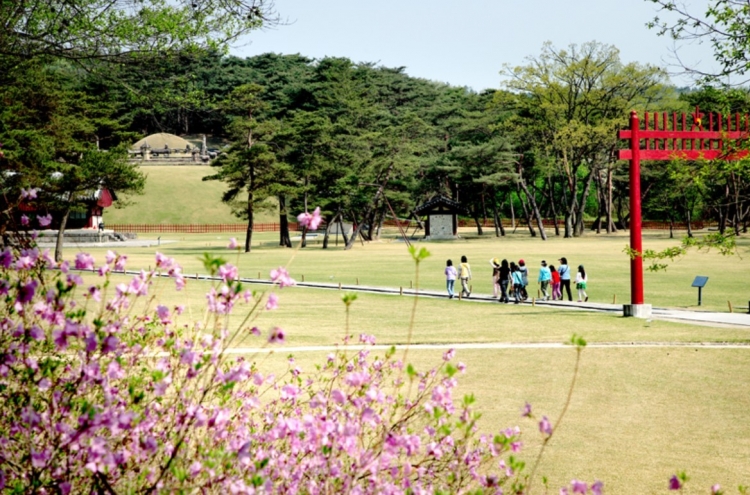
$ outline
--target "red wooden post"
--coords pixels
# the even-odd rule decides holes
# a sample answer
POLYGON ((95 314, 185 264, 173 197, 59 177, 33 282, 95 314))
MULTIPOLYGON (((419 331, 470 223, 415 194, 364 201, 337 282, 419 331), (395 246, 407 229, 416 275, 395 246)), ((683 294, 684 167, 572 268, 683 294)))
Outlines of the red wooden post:
POLYGON ((632 111, 630 116, 631 128, 631 155, 629 172, 630 192, 630 249, 638 253, 631 261, 631 304, 644 304, 643 275, 641 199, 640 176, 640 154, 639 121, 637 111, 632 111))

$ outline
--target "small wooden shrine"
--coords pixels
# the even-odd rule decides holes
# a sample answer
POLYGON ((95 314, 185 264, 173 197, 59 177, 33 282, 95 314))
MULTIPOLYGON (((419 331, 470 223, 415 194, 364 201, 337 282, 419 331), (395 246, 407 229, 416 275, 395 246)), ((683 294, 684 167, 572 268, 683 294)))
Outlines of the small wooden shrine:
POLYGON ((425 231, 425 240, 457 239, 458 222, 457 217, 459 213, 466 214, 466 210, 459 203, 441 195, 438 195, 414 209, 414 214, 419 217, 426 216, 425 231))

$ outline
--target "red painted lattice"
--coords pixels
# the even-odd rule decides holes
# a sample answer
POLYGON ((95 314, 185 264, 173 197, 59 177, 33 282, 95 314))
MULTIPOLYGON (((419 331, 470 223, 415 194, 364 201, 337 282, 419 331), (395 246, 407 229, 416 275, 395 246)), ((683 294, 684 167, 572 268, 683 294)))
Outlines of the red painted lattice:
MULTIPOLYGON (((697 108, 692 114, 659 112, 645 112, 641 128, 637 129, 640 142, 640 160, 669 160, 677 158, 692 160, 704 159, 709 160, 719 159, 730 160, 737 159, 747 156, 747 150, 741 150, 738 143, 747 138, 750 133, 750 120, 747 115, 736 114, 728 116, 711 113, 707 116, 697 108)), ((631 149, 619 150, 619 159, 630 160, 633 154, 631 149)), ((619 131, 619 138, 631 140, 633 131, 632 129, 619 131)))

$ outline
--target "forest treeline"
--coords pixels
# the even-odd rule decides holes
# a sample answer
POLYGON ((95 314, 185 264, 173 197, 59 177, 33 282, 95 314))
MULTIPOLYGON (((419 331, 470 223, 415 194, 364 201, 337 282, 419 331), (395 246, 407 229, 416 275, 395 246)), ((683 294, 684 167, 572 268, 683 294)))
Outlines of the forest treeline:
MULTIPOLYGON (((498 90, 476 91, 409 76, 404 68, 391 68, 332 57, 317 60, 298 55, 266 54, 244 59, 204 50, 181 52, 175 56, 113 63, 81 62, 50 57, 18 62, 1 74, 0 138, 3 170, 20 172, 15 190, 47 183, 50 170, 77 163, 99 148, 122 160, 125 146, 150 133, 207 134, 228 142, 209 179, 226 182, 225 200, 241 218, 249 219, 247 249, 251 241, 253 212, 274 197, 284 227, 290 213, 320 207, 328 223, 339 217, 359 226, 348 242, 376 237, 385 218, 408 218, 415 207, 439 193, 461 203, 481 234, 483 220, 495 219, 495 235, 504 235, 501 217, 521 219, 532 237, 584 235, 584 220, 598 232, 613 232, 629 225, 627 163, 617 160, 616 150, 627 145, 617 138, 617 130, 626 127, 629 111, 690 111, 698 105, 703 112, 750 112, 750 94, 744 89, 675 89, 660 68, 621 61, 616 47, 593 42, 561 49, 548 44, 524 66, 501 68, 498 90), (545 226, 542 219, 553 219, 553 227, 545 226)), ((721 231, 744 232, 750 217, 750 168, 746 162, 672 162, 645 162, 642 181, 645 219, 673 221, 716 220, 721 231)), ((283 228, 279 243, 289 245, 289 229, 283 228)), ((142 188, 132 176, 122 187, 142 188)))

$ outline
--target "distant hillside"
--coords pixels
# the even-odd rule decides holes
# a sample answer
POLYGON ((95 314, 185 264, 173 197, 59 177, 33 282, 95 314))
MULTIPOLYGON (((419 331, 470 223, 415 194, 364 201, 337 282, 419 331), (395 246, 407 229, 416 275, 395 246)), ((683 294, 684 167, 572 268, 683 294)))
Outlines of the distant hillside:
MULTIPOLYGON (((104 215, 105 224, 137 223, 142 224, 201 224, 240 223, 244 221, 232 215, 230 208, 220 200, 225 188, 223 183, 216 181, 203 182, 202 178, 215 172, 213 168, 205 166, 147 166, 142 168, 147 177, 144 195, 125 197, 131 204, 123 208, 106 208, 104 215)), ((277 212, 261 211, 256 216, 256 222, 278 222, 277 212)))

